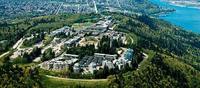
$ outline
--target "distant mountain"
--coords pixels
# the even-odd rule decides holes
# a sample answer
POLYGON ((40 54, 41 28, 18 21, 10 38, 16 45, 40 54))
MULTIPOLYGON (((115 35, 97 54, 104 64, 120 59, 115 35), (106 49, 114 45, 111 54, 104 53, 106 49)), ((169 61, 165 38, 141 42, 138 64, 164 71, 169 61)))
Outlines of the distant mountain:
POLYGON ((173 5, 182 6, 190 7, 199 8, 200 10, 200 0, 163 0, 166 1, 173 4, 173 5))

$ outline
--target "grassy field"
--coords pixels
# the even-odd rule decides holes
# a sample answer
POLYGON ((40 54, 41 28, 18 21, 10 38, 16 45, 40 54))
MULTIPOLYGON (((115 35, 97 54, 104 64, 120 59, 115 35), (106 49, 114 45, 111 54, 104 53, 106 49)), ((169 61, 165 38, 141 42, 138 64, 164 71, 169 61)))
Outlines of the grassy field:
POLYGON ((107 79, 90 80, 80 79, 73 79, 63 78, 51 77, 47 76, 43 76, 42 79, 43 84, 44 88, 108 88, 108 86, 107 79))
POLYGON ((88 22, 84 22, 86 23, 76 23, 71 26, 76 30, 81 30, 89 27, 94 23, 88 22))

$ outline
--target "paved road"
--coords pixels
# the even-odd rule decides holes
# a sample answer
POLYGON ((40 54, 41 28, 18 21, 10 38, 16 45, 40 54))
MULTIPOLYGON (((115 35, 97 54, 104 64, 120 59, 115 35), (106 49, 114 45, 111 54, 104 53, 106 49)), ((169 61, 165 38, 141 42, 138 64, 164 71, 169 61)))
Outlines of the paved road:
POLYGON ((62 2, 59 6, 55 14, 57 15, 59 12, 64 3, 62 2))
MULTIPOLYGON (((12 49, 13 49, 16 50, 14 49, 20 50, 21 45, 22 45, 25 40, 25 39, 22 38, 16 42, 13 46, 12 49)), ((1 58, 6 55, 10 53, 10 51, 8 51, 0 55, 0 59, 1 58)), ((30 39, 34 37, 32 35, 31 37, 26 38, 26 39, 30 39)))
POLYGON ((144 59, 138 64, 138 68, 135 70, 139 70, 141 65, 144 65, 145 61, 150 57, 146 54, 144 55, 146 55, 144 59))
POLYGON ((1 55, 0 54, 0 58, 1 58, 10 53, 9 51, 7 52, 6 52, 1 55))
MULTIPOLYGON (((17 49, 23 40, 22 38, 16 42, 13 46, 12 48, 15 49, 17 49)), ((10 53, 10 51, 8 51, 0 55, 0 59, 1 58, 10 53)))
POLYGON ((17 41, 15 45, 14 44, 13 49, 16 49, 23 40, 22 37, 21 39, 17 41))

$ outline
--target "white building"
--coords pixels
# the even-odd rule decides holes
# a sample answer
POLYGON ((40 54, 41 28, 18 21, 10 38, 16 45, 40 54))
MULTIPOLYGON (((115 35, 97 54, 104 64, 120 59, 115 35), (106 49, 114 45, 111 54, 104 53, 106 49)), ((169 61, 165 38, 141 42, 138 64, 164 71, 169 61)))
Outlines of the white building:
POLYGON ((123 53, 119 59, 115 59, 113 62, 118 68, 120 70, 124 68, 127 63, 131 68, 132 66, 132 64, 131 64, 133 57, 133 51, 134 53, 133 49, 126 49, 123 53))
POLYGON ((115 68, 113 63, 111 61, 105 60, 102 62, 102 68, 106 66, 110 69, 114 69, 115 68))
POLYGON ((51 36, 52 34, 53 36, 60 33, 65 33, 67 35, 70 33, 71 29, 70 27, 66 26, 64 26, 64 27, 51 32, 51 36))
POLYGON ((97 68, 95 67, 97 67, 96 63, 92 62, 91 62, 88 67, 89 72, 93 74, 95 70, 96 72, 97 68))
POLYGON ((75 65, 74 63, 73 70, 74 73, 79 73, 80 71, 80 65, 81 64, 77 63, 75 65))
POLYGON ((69 66, 69 65, 73 64, 78 61, 78 55, 64 54, 66 55, 63 55, 61 56, 48 61, 46 61, 40 64, 39 66, 44 69, 49 70, 66 70, 69 66))

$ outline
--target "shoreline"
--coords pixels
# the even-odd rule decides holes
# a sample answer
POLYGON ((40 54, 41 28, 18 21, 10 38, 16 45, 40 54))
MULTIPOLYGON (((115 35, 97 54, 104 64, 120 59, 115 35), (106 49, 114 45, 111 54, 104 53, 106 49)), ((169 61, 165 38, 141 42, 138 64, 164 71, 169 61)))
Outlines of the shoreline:
POLYGON ((161 7, 173 8, 175 11, 176 12, 161 14, 157 14, 154 16, 169 22, 184 29, 185 30, 198 34, 200 34, 199 23, 200 25, 200 17, 198 13, 200 13, 200 7, 193 7, 181 5, 182 6, 178 5, 178 6, 175 4, 173 4, 169 2, 166 2, 170 0, 152 0, 152 3, 159 5, 161 7), (190 25, 187 25, 188 24, 190 25))

